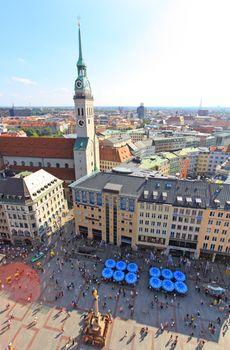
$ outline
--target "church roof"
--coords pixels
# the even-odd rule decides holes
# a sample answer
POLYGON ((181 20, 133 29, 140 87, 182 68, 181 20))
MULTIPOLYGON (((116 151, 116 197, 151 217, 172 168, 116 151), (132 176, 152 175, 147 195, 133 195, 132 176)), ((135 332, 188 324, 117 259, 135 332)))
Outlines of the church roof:
POLYGON ((0 137, 0 155, 3 156, 28 157, 37 157, 65 159, 73 159, 73 147, 76 140, 69 138, 70 139, 65 138, 35 137, 0 137))

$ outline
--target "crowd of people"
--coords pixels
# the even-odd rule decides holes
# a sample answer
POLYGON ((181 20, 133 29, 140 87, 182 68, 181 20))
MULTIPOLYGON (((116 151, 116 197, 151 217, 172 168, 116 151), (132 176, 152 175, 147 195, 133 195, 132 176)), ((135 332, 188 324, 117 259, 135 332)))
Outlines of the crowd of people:
MULTIPOLYGON (((228 305, 228 294, 226 293, 223 298, 218 298, 218 305, 213 304, 213 300, 206 296, 202 288, 203 280, 220 282, 220 276, 215 273, 212 265, 206 261, 195 260, 182 257, 174 261, 171 256, 167 257, 163 254, 149 253, 125 251, 117 251, 112 254, 115 259, 123 259, 126 261, 138 261, 140 269, 140 274, 148 270, 150 266, 157 264, 161 267, 165 264, 174 268, 180 268, 187 272, 188 278, 194 281, 194 291, 199 295, 200 303, 200 307, 191 314, 185 312, 184 319, 184 326, 189 335, 188 340, 196 336, 203 338, 207 336, 206 331, 212 336, 218 331, 223 323, 222 332, 223 338, 228 331, 230 326, 229 311, 230 313, 230 305, 228 305), (217 313, 221 312, 221 316, 218 315, 216 319, 207 321, 206 329, 197 330, 197 324, 202 315, 202 308, 218 306, 217 313)), ((75 251, 72 234, 68 239, 60 235, 61 243, 51 247, 56 249, 56 254, 52 262, 48 258, 44 264, 43 275, 49 275, 50 281, 54 283, 55 289, 55 302, 64 303, 64 297, 69 293, 74 293, 74 297, 70 305, 65 305, 60 308, 61 312, 66 314, 67 318, 71 317, 71 310, 78 308, 78 303, 80 298, 85 298, 91 291, 93 287, 99 288, 102 282, 100 273, 104 257, 98 253, 98 260, 76 258, 72 260, 71 256, 75 251), (71 277, 66 278, 62 271, 67 267, 71 277), (76 269, 81 277, 81 281, 76 281, 76 269), (79 293, 78 297, 76 297, 76 283, 79 293)), ((108 284, 107 293, 100 296, 102 307, 102 312, 112 313, 111 308, 111 304, 114 300, 119 300, 119 306, 117 310, 120 316, 127 310, 132 319, 135 315, 135 299, 138 295, 138 289, 126 288, 118 284, 108 284)), ((142 312, 146 316, 151 313, 156 307, 163 316, 165 310, 171 307, 176 308, 181 308, 181 303, 176 294, 154 294, 149 305, 146 305, 142 312)), ((8 248, 2 247, 1 252, 9 256, 8 261, 11 259, 19 259, 24 260, 28 258, 30 253, 27 248, 8 248)), ((173 317, 160 323, 160 324, 155 336, 159 336, 165 332, 176 332, 176 321, 173 317)), ((171 334, 167 342, 172 348, 176 348, 180 336, 171 334)), ((146 326, 141 329, 140 336, 140 341, 143 341, 148 336, 149 328, 146 326)), ((69 338, 66 346, 70 347, 74 345, 75 339, 69 338)), ((200 339, 198 348, 202 349, 206 342, 204 339, 200 339)), ((9 329, 12 323, 12 317, 6 322, 9 329)), ((37 324, 38 316, 36 315, 33 322, 37 324)), ((127 331, 125 331, 124 339, 127 337, 127 331)), ((136 334, 129 336, 134 338, 136 334)), ((49 247, 45 247, 47 252, 49 247)), ((62 331, 65 331, 62 325, 62 331)))

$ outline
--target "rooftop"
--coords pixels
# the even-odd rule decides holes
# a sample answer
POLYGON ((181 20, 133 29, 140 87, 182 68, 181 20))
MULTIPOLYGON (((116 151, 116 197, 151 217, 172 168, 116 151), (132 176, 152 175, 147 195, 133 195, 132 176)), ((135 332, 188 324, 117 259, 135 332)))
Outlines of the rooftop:
POLYGON ((8 137, 0 138, 0 155, 5 156, 20 157, 38 157, 66 159, 73 159, 73 148, 75 141, 74 139, 61 138, 39 137, 14 137, 16 138, 8 137))
POLYGON ((78 182, 78 184, 72 186, 73 188, 89 190, 103 191, 106 185, 108 191, 108 184, 121 185, 120 190, 120 195, 135 196, 141 201, 154 202, 165 204, 170 204, 181 207, 201 208, 209 208, 230 210, 230 185, 226 184, 218 185, 220 184, 210 183, 203 181, 196 181, 167 178, 149 178, 112 173, 96 173, 95 175, 78 182))

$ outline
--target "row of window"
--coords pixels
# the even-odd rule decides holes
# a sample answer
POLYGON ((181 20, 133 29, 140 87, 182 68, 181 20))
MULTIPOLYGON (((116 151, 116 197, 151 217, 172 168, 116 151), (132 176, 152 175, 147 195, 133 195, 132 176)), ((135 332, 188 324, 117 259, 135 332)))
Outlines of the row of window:
MULTIPOLYGON (((217 220, 216 222, 213 221, 215 220, 208 220, 208 225, 213 225, 215 223, 216 227, 217 226, 221 226, 222 222, 223 221, 217 220)), ((229 222, 224 222, 224 226, 223 224, 224 227, 229 227, 229 222)))
POLYGON ((210 212, 209 216, 212 217, 216 216, 217 213, 217 218, 218 217, 221 218, 225 218, 230 219, 230 213, 225 213, 221 212, 215 213, 217 212, 211 211, 210 212))
POLYGON ((192 240, 197 241, 198 239, 198 235, 187 234, 183 233, 177 232, 176 233, 172 231, 170 234, 171 239, 172 238, 176 237, 178 239, 188 240, 192 240))
POLYGON ((194 210, 179 208, 174 208, 173 214, 174 213, 176 214, 189 215, 202 217, 203 215, 203 211, 201 210, 194 210))
POLYGON ((175 222, 188 223, 200 225, 202 220, 200 219, 196 219, 192 217, 181 217, 173 216, 172 221, 175 222))
POLYGON ((147 228, 139 227, 139 232, 152 233, 161 234, 166 235, 166 230, 157 229, 149 228, 151 229, 147 228))
MULTIPOLYGON (((205 239, 207 241, 210 239, 211 241, 210 237, 211 238, 208 234, 207 236, 206 234, 205 239)), ((220 242, 225 242, 225 238, 221 237, 223 238, 220 238, 220 242)), ((217 241, 217 237, 212 237, 212 241, 217 241)), ((230 239, 228 239, 228 243, 230 243, 230 239)))
POLYGON ((139 235, 138 238, 139 241, 144 242, 150 243, 161 244, 165 244, 165 240, 166 241, 164 238, 154 237, 147 236, 141 235, 139 235))
POLYGON ((149 217, 154 218, 167 220, 168 219, 168 215, 165 215, 153 213, 148 212, 144 213, 145 212, 140 212, 140 217, 144 217, 145 216, 147 218, 151 218, 149 217))
POLYGON ((167 227, 167 222, 163 222, 162 224, 162 222, 158 222, 146 220, 144 222, 141 218, 141 220, 139 220, 139 224, 149 225, 153 226, 162 227, 160 226, 167 227))
MULTIPOLYGON (((45 163, 47 164, 42 164, 42 162, 38 162, 37 164, 34 164, 34 162, 30 161, 27 165, 25 161, 21 161, 20 164, 16 161, 13 161, 13 165, 15 166, 19 165, 24 166, 29 166, 34 167, 32 166, 45 167, 53 167, 50 162, 45 163)), ((56 163, 56 168, 61 168, 60 163, 56 163)), ((69 168, 69 164, 67 163, 65 163, 64 166, 64 168, 69 168)))
MULTIPOLYGON (((214 244, 210 244, 210 248, 209 249, 212 250, 216 250, 216 245, 214 244)), ((218 245, 217 251, 222 252, 223 248, 223 247, 222 245, 218 245)), ((208 243, 204 243, 203 245, 203 249, 208 249, 208 245, 208 243)), ((230 253, 230 247, 226 247, 225 252, 230 253)))
POLYGON ((143 202, 141 203, 140 204, 140 209, 152 210, 155 211, 162 211, 169 212, 169 206, 165 205, 157 204, 152 204, 143 202))
POLYGON ((196 227, 184 225, 182 228, 182 225, 178 225, 172 224, 171 227, 171 229, 174 229, 186 231, 189 230, 187 231, 193 232, 193 231, 198 233, 199 231, 200 233, 200 227, 196 227))

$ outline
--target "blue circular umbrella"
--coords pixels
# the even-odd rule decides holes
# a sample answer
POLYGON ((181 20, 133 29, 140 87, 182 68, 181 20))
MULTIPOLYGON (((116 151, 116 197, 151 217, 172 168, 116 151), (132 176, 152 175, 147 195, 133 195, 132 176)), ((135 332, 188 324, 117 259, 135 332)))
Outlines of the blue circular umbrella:
POLYGON ((127 266, 127 270, 130 272, 135 273, 138 271, 138 265, 135 263, 129 263, 127 266))
POLYGON ((131 272, 127 273, 125 277, 125 281, 129 284, 135 284, 137 281, 137 275, 135 273, 131 272))
POLYGON ((102 271, 102 277, 106 279, 110 279, 113 275, 113 271, 114 272, 111 268, 104 268, 102 271))
POLYGON ((162 283, 160 279, 159 278, 151 277, 149 281, 150 286, 154 289, 159 289, 162 285, 162 283))
POLYGON ((163 269, 162 271, 162 275, 165 279, 169 279, 169 280, 173 278, 173 274, 171 270, 167 269, 163 269))
POLYGON ((178 293, 182 294, 186 294, 188 290, 188 289, 187 285, 183 282, 182 282, 179 281, 175 282, 175 289, 178 293))
POLYGON ((184 273, 180 271, 176 271, 172 274, 174 274, 174 278, 178 281, 183 282, 186 280, 186 277, 184 273))
POLYGON ((121 270, 122 271, 126 269, 127 265, 124 261, 118 261, 116 264, 116 268, 117 270, 121 270))
POLYGON ((117 270, 113 273, 113 278, 116 282, 120 282, 124 279, 125 275, 123 271, 117 270))
POLYGON ((105 262, 105 267, 110 268, 115 268, 116 264, 115 260, 111 259, 107 259, 105 262))
POLYGON ((151 267, 149 270, 149 274, 153 277, 157 278, 160 277, 161 273, 160 269, 156 267, 151 267))
POLYGON ((174 284, 171 280, 167 279, 164 279, 162 283, 162 288, 166 291, 168 292, 172 292, 174 289, 174 284))

